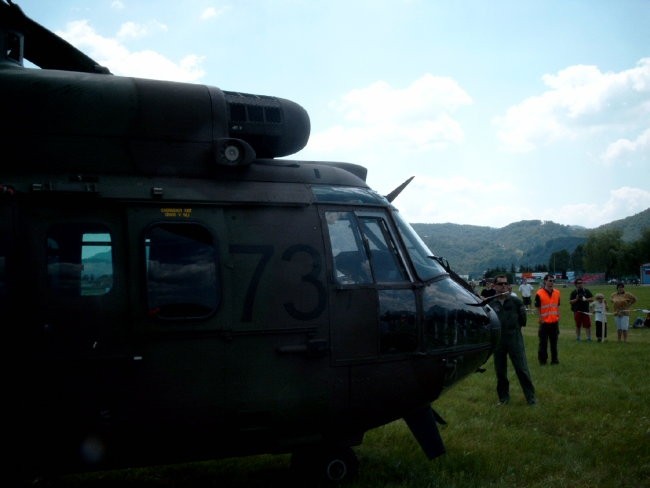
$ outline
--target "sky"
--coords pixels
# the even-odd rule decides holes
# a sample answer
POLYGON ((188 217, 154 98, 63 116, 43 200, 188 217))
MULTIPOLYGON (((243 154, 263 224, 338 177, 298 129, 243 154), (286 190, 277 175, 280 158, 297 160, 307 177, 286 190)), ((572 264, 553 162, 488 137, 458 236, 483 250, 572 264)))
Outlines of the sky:
POLYGON ((411 176, 416 177, 393 202, 410 223, 449 223, 499 227, 522 220, 543 220, 592 228, 650 209, 650 0, 448 0, 56 0, 15 0, 27 15, 57 33, 117 75, 170 80, 211 85, 226 90, 287 98, 302 105, 310 114, 311 134, 307 146, 290 159, 354 162, 368 168, 368 185, 385 195, 411 176))

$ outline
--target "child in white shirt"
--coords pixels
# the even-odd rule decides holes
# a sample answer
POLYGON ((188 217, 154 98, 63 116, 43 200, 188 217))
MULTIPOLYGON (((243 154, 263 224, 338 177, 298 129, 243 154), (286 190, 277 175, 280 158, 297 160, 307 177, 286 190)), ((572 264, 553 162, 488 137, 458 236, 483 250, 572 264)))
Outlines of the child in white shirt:
POLYGON ((596 293, 594 301, 590 303, 590 308, 594 314, 594 318, 596 325, 596 334, 598 342, 602 342, 607 336, 607 319, 606 315, 608 310, 608 305, 603 293, 596 293))

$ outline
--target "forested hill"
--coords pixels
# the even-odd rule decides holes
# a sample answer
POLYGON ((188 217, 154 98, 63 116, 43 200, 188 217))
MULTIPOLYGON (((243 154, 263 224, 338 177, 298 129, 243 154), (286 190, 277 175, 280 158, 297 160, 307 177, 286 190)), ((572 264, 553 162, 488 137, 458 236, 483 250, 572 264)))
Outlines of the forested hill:
POLYGON ((650 208, 639 213, 627 218, 614 221, 610 223, 602 225, 595 230, 599 231, 601 230, 616 229, 621 230, 623 240, 628 242, 638 240, 641 236, 642 231, 645 229, 650 228, 650 208))
POLYGON ((650 208, 633 216, 606 224, 595 229, 557 224, 551 221, 527 220, 510 224, 502 228, 445 223, 441 224, 411 224, 435 255, 446 258, 457 273, 475 276, 481 275, 486 269, 500 266, 509 269, 512 265, 516 268, 521 265, 532 266, 539 264, 547 264, 553 252, 566 250, 571 254, 579 244, 584 243, 590 232, 613 229, 621 230, 624 241, 634 241, 640 238, 642 230, 650 227, 650 208))

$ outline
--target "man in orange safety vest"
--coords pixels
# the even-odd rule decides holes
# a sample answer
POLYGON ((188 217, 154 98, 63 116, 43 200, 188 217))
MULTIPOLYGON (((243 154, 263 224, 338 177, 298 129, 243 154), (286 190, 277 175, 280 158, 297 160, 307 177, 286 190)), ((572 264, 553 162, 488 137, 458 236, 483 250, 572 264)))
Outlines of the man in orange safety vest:
POLYGON ((538 312, 539 320, 539 329, 538 333, 539 339, 538 358, 540 365, 546 365, 548 360, 547 344, 550 343, 551 357, 551 364, 559 364, 557 344, 558 344, 560 311, 559 313, 560 301, 560 291, 554 288, 555 277, 547 274, 543 280, 543 287, 538 290, 535 297, 535 306, 538 312))

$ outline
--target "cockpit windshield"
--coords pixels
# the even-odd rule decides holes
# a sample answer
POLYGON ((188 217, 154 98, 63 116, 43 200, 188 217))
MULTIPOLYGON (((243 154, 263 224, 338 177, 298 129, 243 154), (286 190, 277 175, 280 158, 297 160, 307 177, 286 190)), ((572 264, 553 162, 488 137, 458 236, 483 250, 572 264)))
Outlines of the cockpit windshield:
POLYGON ((412 227, 403 219, 397 211, 394 211, 394 216, 404 243, 406 247, 418 277, 425 282, 441 275, 447 273, 437 260, 434 259, 434 255, 428 248, 412 227))

